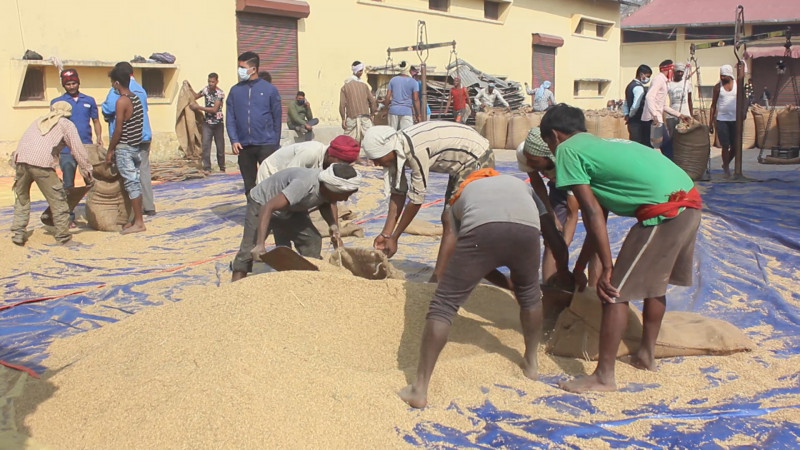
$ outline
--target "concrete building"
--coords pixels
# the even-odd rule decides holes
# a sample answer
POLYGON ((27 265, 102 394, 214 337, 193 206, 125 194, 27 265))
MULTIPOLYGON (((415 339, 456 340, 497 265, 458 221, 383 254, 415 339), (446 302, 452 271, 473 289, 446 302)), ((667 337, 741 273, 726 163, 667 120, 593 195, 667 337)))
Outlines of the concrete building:
MULTIPOLYGON (((82 91, 102 102, 110 84, 106 74, 116 62, 167 50, 178 58, 175 64, 134 64, 137 78, 150 93, 151 124, 154 131, 152 158, 161 159, 180 156, 174 134, 177 94, 181 82, 187 78, 198 91, 211 71, 220 74, 220 86, 227 92, 236 80, 236 54, 247 49, 257 51, 262 57, 262 69, 270 72, 286 106, 298 89, 305 91, 316 116, 325 124, 340 124, 338 113, 339 90, 353 60, 384 63, 387 48, 415 44, 417 20, 426 21, 429 42, 457 41, 458 56, 487 71, 536 86, 546 79, 551 81, 557 100, 588 108, 601 108, 623 88, 619 81, 620 51, 619 2, 611 0, 293 0, 229 0, 224 2, 139 0, 135 5, 114 0, 77 0, 68 4, 51 0, 24 2, 2 0, 8 27, 0 54, 0 121, 0 157, 5 162, 25 127, 48 108, 50 100, 63 93, 54 59, 79 71, 82 91), (44 61, 21 60, 26 48, 43 55, 44 61)), ((448 49, 431 50, 428 64, 443 68, 449 60, 448 49)), ((412 64, 420 62, 412 51, 404 56, 412 64)))
MULTIPOLYGON (((702 43, 734 38, 736 6, 743 5, 745 22, 744 36, 781 30, 790 25, 796 34, 800 33, 800 0, 653 0, 621 20, 622 31, 620 87, 619 96, 623 99, 625 84, 634 77, 636 69, 640 64, 650 65, 656 71, 659 63, 665 59, 688 62, 691 43, 702 43)), ((777 79, 776 63, 784 54, 784 37, 751 43, 745 56, 748 77, 752 77, 756 100, 760 98, 765 85, 771 93, 775 92, 777 79)), ((700 67, 702 85, 695 87, 694 98, 705 100, 705 106, 709 108, 713 87, 719 80, 719 66, 726 64, 735 65, 737 61, 732 47, 697 50, 696 57, 700 67)), ((789 78, 785 77, 781 80, 779 104, 796 103, 789 78)), ((792 63, 796 75, 800 76, 800 44, 796 43, 792 63)))

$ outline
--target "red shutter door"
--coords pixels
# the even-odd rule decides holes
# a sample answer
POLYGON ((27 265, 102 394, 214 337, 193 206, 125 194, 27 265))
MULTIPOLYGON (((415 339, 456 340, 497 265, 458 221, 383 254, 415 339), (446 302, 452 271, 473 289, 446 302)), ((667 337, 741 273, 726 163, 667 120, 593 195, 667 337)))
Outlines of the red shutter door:
POLYGON ((238 48, 239 54, 248 51, 256 52, 260 58, 260 66, 259 71, 269 71, 272 77, 272 82, 277 88, 281 96, 282 106, 283 122, 286 122, 287 109, 289 102, 293 101, 298 90, 298 56, 297 33, 297 19, 293 18, 249 13, 237 12, 237 26, 238 48))
POLYGON ((551 81, 551 90, 555 92, 555 55, 556 47, 537 45, 533 45, 532 68, 532 88, 537 88, 545 81, 551 81))

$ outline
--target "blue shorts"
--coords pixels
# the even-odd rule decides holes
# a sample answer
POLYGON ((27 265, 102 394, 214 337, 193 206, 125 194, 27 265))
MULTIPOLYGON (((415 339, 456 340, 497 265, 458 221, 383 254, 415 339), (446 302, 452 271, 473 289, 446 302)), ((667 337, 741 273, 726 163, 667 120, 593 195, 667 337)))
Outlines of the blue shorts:
POLYGON ((118 170, 124 181, 124 187, 130 199, 138 198, 142 194, 141 190, 140 173, 139 168, 141 163, 140 150, 139 146, 131 146, 124 144, 119 144, 115 150, 115 159, 118 170))

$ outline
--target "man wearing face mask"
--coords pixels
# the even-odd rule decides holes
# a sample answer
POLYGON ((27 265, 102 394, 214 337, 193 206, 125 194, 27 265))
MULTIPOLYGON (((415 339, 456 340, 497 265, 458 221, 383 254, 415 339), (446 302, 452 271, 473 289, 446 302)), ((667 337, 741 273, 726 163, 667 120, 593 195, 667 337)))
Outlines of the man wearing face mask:
POLYGON ((244 52, 238 58, 238 74, 239 82, 231 88, 226 103, 226 110, 228 117, 226 127, 234 154, 238 155, 238 163, 244 184, 245 194, 249 201, 249 192, 256 184, 258 165, 279 147, 281 132, 281 117, 282 113, 280 96, 275 86, 259 77, 259 56, 253 52, 244 52))
POLYGON ((726 177, 730 177, 730 171, 729 166, 735 155, 732 151, 733 145, 737 136, 736 129, 736 108, 737 86, 734 76, 732 65, 723 65, 720 69, 720 83, 716 84, 713 91, 709 131, 713 133, 716 125, 717 134, 722 149, 721 153, 722 167, 726 177))
MULTIPOLYGON (((97 105, 94 98, 79 92, 80 82, 78 72, 74 69, 64 69, 60 75, 62 85, 65 90, 65 94, 52 100, 51 105, 59 101, 65 101, 72 105, 72 114, 68 118, 76 127, 83 144, 92 144, 92 130, 90 120, 94 126, 94 130, 97 140, 97 145, 102 146, 102 128, 99 118, 97 105)), ((77 167, 77 162, 71 153, 70 148, 64 147, 59 156, 59 164, 62 171, 63 186, 66 190, 73 188, 77 167)), ((70 210, 70 217, 69 228, 76 228, 74 212, 70 210)))
POLYGON ((678 117, 686 121, 690 117, 672 108, 669 103, 668 90, 668 82, 673 77, 674 65, 672 60, 664 60, 659 66, 660 73, 654 77, 652 84, 645 97, 644 110, 642 116, 642 121, 652 121, 650 129, 650 145, 654 148, 660 150, 666 134, 665 118, 664 115, 666 113, 674 117, 678 117))
POLYGON ((310 141, 314 138, 313 127, 319 122, 313 118, 312 111, 303 91, 298 91, 295 102, 290 104, 288 108, 287 121, 288 127, 296 132, 297 136, 294 142, 305 142, 310 141))
POLYGON ((644 85, 649 83, 652 70, 648 65, 641 65, 637 68, 636 77, 627 85, 625 93, 625 101, 623 104, 623 111, 629 134, 629 140, 645 145, 650 146, 649 142, 650 122, 642 122, 642 116, 643 110, 642 106, 647 89, 644 85))

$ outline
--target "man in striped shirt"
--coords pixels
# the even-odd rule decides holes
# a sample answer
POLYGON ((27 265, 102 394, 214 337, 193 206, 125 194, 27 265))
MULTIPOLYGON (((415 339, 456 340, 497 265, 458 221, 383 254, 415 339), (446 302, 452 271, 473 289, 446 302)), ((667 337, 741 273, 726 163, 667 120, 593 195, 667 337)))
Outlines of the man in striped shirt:
POLYGON ((129 88, 131 77, 125 68, 118 65, 109 73, 112 83, 112 89, 120 94, 115 106, 115 126, 106 158, 108 164, 115 161, 120 174, 124 181, 124 186, 132 204, 134 215, 134 220, 123 227, 122 234, 127 234, 146 231, 143 216, 143 202, 142 187, 140 179, 140 167, 142 160, 139 144, 142 144, 144 116, 142 103, 138 96, 132 93, 129 88))
POLYGON ((15 195, 14 215, 11 230, 13 234, 11 242, 21 246, 27 241, 27 229, 30 213, 30 187, 35 182, 45 197, 50 207, 55 228, 54 238, 61 244, 68 246, 75 245, 69 230, 69 211, 64 187, 55 170, 59 162, 54 156, 54 150, 66 145, 77 162, 83 176, 87 183, 91 183, 92 166, 89 162, 87 153, 77 129, 69 119, 72 113, 72 106, 63 100, 53 103, 49 113, 35 120, 24 133, 12 158, 15 164, 16 175, 13 188, 15 195))
POLYGON ((357 61, 353 65, 354 79, 348 78, 340 91, 340 97, 339 112, 342 119, 342 126, 345 135, 349 136, 361 142, 364 134, 372 125, 371 117, 377 110, 377 103, 368 84, 360 81, 362 75, 364 70, 364 65, 357 61))
POLYGON ((447 209, 449 199, 464 179, 475 170, 483 168, 493 168, 495 161, 489 142, 471 127, 462 124, 440 121, 430 121, 416 124, 399 131, 387 126, 375 126, 366 132, 361 146, 369 158, 377 165, 382 166, 391 192, 389 210, 383 230, 374 242, 375 248, 382 250, 390 257, 396 253, 398 239, 417 214, 425 198, 429 181, 429 172, 446 173, 450 175, 445 195, 445 209, 442 214, 443 234, 433 275, 430 281, 437 281, 444 270, 448 259, 455 247, 456 238, 447 209), (403 170, 406 166, 411 169, 410 186, 403 170), (406 196, 409 201, 405 204, 406 196))

